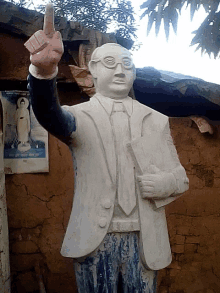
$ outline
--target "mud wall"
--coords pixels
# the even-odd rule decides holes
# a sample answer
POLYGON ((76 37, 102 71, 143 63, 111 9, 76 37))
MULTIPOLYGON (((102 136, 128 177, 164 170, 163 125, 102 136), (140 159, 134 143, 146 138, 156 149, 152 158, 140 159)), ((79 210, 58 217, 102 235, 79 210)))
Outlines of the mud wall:
POLYGON ((76 292, 75 287, 73 267, 71 259, 63 258, 59 252, 61 246, 68 220, 71 208, 73 196, 73 173, 70 153, 67 147, 50 135, 49 143, 50 163, 50 172, 47 174, 28 174, 6 175, 6 185, 10 239, 10 255, 12 282, 12 292, 38 292, 39 288, 39 278, 41 274, 47 292, 76 292))
MULTIPOLYGON (((40 287, 44 286, 47 292, 76 292, 74 274, 72 260, 62 257, 59 252, 67 225, 71 209, 73 197, 73 189, 74 179, 70 153, 66 145, 65 145, 52 136, 49 136, 49 158, 50 172, 39 174, 26 174, 6 175, 6 186, 8 213, 9 228, 11 283, 13 293, 39 292, 40 287)), ((28 74, 29 60, 29 54, 24 46, 24 42, 28 39, 6 32, 8 31, 0 32, 1 41, 0 46, 0 90, 26 90, 26 79, 28 74)), ((74 64, 74 60, 78 59, 78 51, 75 52, 75 59, 73 60, 72 56, 74 52, 71 50, 71 57, 66 51, 59 65, 58 88, 61 104, 66 104, 70 105, 86 101, 88 97, 79 91, 79 87, 74 83, 68 64, 74 64)))
POLYGON ((219 150, 220 138, 220 127, 216 127, 214 135, 202 134, 198 131, 197 126, 187 118, 182 119, 170 119, 171 124, 172 134, 179 154, 180 160, 185 168, 190 181, 190 188, 183 196, 168 206, 166 210, 167 215, 169 232, 173 257, 173 263, 167 268, 160 271, 159 278, 158 293, 216 293, 220 292, 220 233, 219 229, 220 225, 220 154, 219 150))
MULTIPOLYGON (((172 132, 181 162, 186 169, 190 180, 190 190, 183 196, 168 206, 166 210, 173 257, 173 263, 167 268, 160 271, 159 276, 158 293, 220 293, 220 275, 219 271, 220 255, 220 234, 219 230, 220 222, 220 169, 219 165, 220 159, 219 149, 220 137, 220 128, 216 127, 214 135, 201 134, 194 123, 189 118, 179 119, 170 119, 172 132)), ((76 292, 72 260, 61 256, 59 252, 64 235, 71 209, 73 194, 73 172, 70 153, 67 147, 50 135, 49 141, 50 169, 50 174, 30 174, 6 175, 6 183, 10 237, 10 254, 13 292, 34 292, 38 290, 39 275, 42 275, 47 292, 76 292)))
MULTIPOLYGON (((72 260, 61 256, 59 252, 67 225, 71 209, 73 197, 73 171, 70 152, 65 145, 52 136, 49 136, 49 154, 50 172, 43 174, 30 174, 6 175, 6 185, 10 242, 10 256, 12 289, 12 293, 38 292, 43 282, 47 293, 76 292, 75 280, 72 260)), ((220 154, 219 150, 220 140, 220 127, 216 127, 214 135, 201 134, 195 124, 188 118, 182 119, 170 119, 172 132, 181 162, 186 169, 190 182, 190 190, 166 208, 170 238, 174 260, 170 266, 159 272, 158 293, 220 293, 220 229, 220 154)), ((1 63, 0 78, 1 86, 7 81, 21 80, 25 81, 28 71, 29 55, 23 46, 25 40, 2 33, 0 37, 5 41, 0 43, 0 58, 1 63)), ((59 77, 61 81, 66 76, 70 84, 58 84, 61 103, 69 105, 85 101, 78 88, 71 81, 71 75, 66 63, 74 64, 68 55, 61 61, 59 77)))

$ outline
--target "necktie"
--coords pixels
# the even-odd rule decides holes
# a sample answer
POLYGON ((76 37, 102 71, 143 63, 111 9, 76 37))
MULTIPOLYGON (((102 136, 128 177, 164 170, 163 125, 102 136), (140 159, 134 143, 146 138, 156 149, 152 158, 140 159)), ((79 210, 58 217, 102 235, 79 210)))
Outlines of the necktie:
POLYGON ((116 152, 117 164, 117 187, 118 203, 124 212, 128 215, 130 214, 136 205, 135 187, 134 174, 134 170, 133 163, 127 148, 126 144, 130 141, 130 137, 129 122, 127 113, 122 102, 114 102, 112 116, 112 121, 115 137, 116 152))

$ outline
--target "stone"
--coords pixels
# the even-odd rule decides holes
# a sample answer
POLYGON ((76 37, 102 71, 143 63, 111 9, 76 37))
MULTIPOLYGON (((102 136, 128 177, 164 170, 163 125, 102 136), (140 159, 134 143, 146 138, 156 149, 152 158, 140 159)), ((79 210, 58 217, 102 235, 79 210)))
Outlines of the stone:
POLYGON ((175 253, 182 254, 180 253, 184 253, 185 250, 184 245, 177 245, 176 243, 176 245, 172 247, 172 251, 175 253))
POLYGON ((185 242, 185 236, 180 235, 176 235, 175 242, 175 243, 181 245, 179 244, 184 244, 185 242))
POLYGON ((197 245, 195 244, 185 244, 184 248, 185 246, 185 252, 188 253, 195 253, 197 250, 197 245))
POLYGON ((187 236, 186 239, 185 243, 195 243, 196 244, 200 243, 200 238, 196 236, 187 236))
POLYGON ((182 235, 188 235, 189 233, 189 231, 190 227, 179 226, 181 227, 177 227, 177 234, 182 235))

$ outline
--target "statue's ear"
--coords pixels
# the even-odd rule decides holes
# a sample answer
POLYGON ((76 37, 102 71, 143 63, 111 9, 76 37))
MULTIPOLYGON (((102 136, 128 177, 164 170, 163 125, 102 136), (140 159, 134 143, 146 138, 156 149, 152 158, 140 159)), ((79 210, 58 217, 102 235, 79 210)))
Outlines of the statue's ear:
POLYGON ((93 78, 97 78, 97 63, 92 61, 90 61, 88 65, 90 71, 93 77, 93 78))

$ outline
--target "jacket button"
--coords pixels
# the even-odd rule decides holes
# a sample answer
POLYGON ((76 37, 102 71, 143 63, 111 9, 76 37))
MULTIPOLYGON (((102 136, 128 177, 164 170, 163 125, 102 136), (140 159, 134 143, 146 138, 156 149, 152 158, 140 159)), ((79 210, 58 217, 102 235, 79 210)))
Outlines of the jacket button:
POLYGON ((99 221, 99 225, 102 229, 103 228, 106 226, 107 222, 106 218, 100 218, 99 221))
POLYGON ((105 209, 107 209, 111 208, 112 205, 110 200, 108 199, 107 198, 104 202, 103 200, 103 204, 102 204, 105 209))

